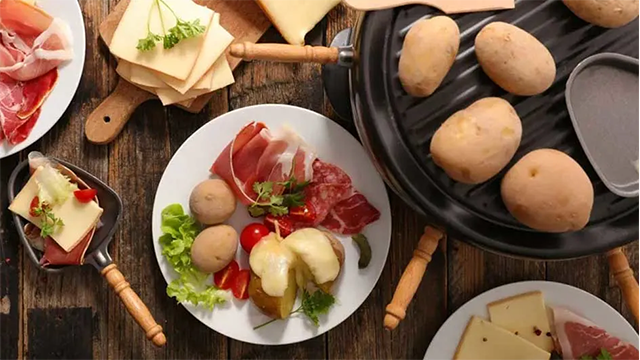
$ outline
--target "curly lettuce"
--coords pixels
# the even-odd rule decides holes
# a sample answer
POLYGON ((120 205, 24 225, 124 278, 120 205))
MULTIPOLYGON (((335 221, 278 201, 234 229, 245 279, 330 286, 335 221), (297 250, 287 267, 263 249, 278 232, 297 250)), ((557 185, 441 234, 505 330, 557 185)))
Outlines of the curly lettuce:
POLYGON ((229 293, 214 286, 205 283, 209 275, 196 270, 191 261, 191 246, 200 229, 194 218, 184 212, 181 204, 171 204, 163 209, 161 213, 161 230, 163 234, 159 239, 163 255, 180 276, 167 286, 167 294, 181 303, 191 303, 197 306, 204 306, 212 310, 216 304, 223 303, 229 299, 229 293))

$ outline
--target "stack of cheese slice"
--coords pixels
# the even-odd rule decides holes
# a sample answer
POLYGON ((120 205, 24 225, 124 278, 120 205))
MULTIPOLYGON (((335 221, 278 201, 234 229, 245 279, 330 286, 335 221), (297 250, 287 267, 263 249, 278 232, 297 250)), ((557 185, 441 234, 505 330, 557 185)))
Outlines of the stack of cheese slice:
POLYGON ((120 76, 137 86, 157 95, 164 105, 177 104, 189 107, 198 96, 226 87, 234 82, 233 74, 224 52, 234 39, 220 24, 220 15, 205 7, 196 4, 190 0, 164 0, 159 11, 155 0, 131 0, 113 36, 109 49, 118 59, 117 71, 120 76), (164 3, 171 7, 177 16, 186 21, 199 20, 200 24, 206 27, 205 33, 179 42, 172 49, 164 49, 160 41, 153 50, 142 51, 137 49, 138 40, 146 38, 149 30, 155 34, 162 34, 176 24, 176 18, 164 3))
POLYGON ((541 292, 535 291, 500 300, 487 305, 490 321, 474 316, 470 320, 460 341, 453 359, 480 360, 516 360, 520 359, 543 360, 548 360, 554 347, 548 315, 543 296, 541 292))

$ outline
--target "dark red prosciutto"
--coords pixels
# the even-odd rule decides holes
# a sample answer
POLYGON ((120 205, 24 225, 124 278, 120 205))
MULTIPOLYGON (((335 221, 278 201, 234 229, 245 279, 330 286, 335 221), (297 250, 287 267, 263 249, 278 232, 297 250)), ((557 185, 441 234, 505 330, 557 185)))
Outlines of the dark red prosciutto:
POLYGON ((57 69, 53 69, 44 75, 35 79, 25 82, 17 81, 3 74, 0 74, 0 129, 2 133, 0 139, 6 138, 9 143, 13 145, 17 144, 25 140, 35 125, 40 113, 41 105, 54 87, 58 77, 57 69))
POLYGON ((90 244, 95 230, 95 228, 87 234, 70 252, 67 252, 63 249, 53 240, 49 237, 45 238, 44 245, 44 254, 40 261, 42 266, 55 265, 83 265, 85 252, 90 244))
POLYGON ((556 341, 564 359, 579 359, 583 356, 590 356, 595 358, 601 351, 601 349, 606 349, 614 360, 630 360, 639 358, 639 352, 632 344, 624 342, 616 337, 609 334, 606 331, 590 321, 581 317, 566 309, 562 308, 553 308, 554 322, 556 334, 556 341))
POLYGON ((365 226, 379 219, 381 213, 368 202, 365 196, 359 193, 355 193, 349 197, 337 203, 331 210, 328 215, 321 224, 324 227, 333 232, 343 234, 359 234, 365 226))

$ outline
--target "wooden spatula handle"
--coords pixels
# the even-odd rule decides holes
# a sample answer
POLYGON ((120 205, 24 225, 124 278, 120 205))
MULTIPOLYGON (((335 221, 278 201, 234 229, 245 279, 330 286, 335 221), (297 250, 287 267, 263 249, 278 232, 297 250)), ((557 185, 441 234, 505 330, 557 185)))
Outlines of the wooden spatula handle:
POLYGON ((90 142, 101 145, 107 144, 114 140, 121 131, 137 107, 142 103, 153 98, 154 95, 135 86, 124 80, 120 79, 115 89, 88 117, 85 126, 85 135, 90 142))
POLYGON ((315 46, 302 46, 283 44, 257 44, 249 42, 243 42, 230 45, 229 54, 232 56, 247 60, 265 60, 283 62, 307 62, 325 64, 338 62, 338 48, 315 46))
POLYGON ((635 278, 632 270, 629 265, 626 255, 623 253, 621 248, 616 248, 607 252, 610 270, 620 288, 627 306, 628 306, 638 323, 639 309, 639 287, 638 282, 635 278))
POLYGON ((145 332, 148 339, 152 341, 158 347, 163 346, 166 342, 166 337, 162 331, 162 327, 158 325, 146 306, 135 292, 131 289, 130 285, 126 280, 115 264, 110 264, 101 271, 101 273, 120 298, 127 310, 145 332))
POLYGON ((389 330, 395 329, 399 323, 406 315, 406 309, 413 298, 425 273, 428 264, 431 260, 432 256, 444 234, 440 231, 432 227, 427 226, 424 233, 421 237, 417 246, 409 263, 405 269, 396 289, 393 298, 386 308, 386 314, 384 318, 384 327, 389 330))

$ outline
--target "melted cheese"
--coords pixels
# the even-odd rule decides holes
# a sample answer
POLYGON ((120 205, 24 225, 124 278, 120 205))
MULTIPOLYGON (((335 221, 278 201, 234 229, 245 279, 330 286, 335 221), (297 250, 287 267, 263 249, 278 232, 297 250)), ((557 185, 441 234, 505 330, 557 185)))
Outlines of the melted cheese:
MULTIPOLYGON (((149 29, 156 34, 161 34, 176 24, 176 18, 166 6, 161 5, 159 12, 154 0, 136 0, 130 2, 119 24, 115 31, 109 48, 112 53, 119 58, 171 76, 181 80, 187 79, 193 68, 203 46, 205 38, 204 34, 189 39, 183 40, 170 49, 165 49, 159 42, 153 50, 141 51, 136 48, 139 39, 147 38, 147 19, 149 19, 149 29)), ((213 11, 205 7, 196 4, 190 0, 164 0, 175 12, 178 17, 187 21, 199 19, 201 25, 208 27, 213 17, 213 11)))
POLYGON ((340 3, 340 0, 256 0, 260 6, 288 43, 295 45, 304 45, 304 37, 331 9, 340 3))
POLYGON ((314 280, 317 284, 321 284, 335 280, 340 271, 340 263, 327 236, 322 231, 312 228, 306 228, 294 232, 282 241, 282 245, 284 245, 300 258, 302 262, 306 265, 314 280))
POLYGON ((271 296, 278 297, 283 297, 288 285, 288 275, 290 270, 293 270, 295 263, 295 255, 278 241, 275 234, 271 233, 258 242, 251 251, 249 260, 251 269, 257 276, 261 278, 262 287, 265 293, 271 296))
MULTIPOLYGON (((67 252, 71 251, 86 235, 90 231, 95 227, 103 211, 103 210, 94 200, 87 203, 81 203, 71 194, 64 203, 53 206, 51 210, 55 216, 62 220, 65 225, 56 227, 55 232, 51 234, 51 238, 67 252)), ((39 167, 26 184, 21 190, 10 205, 8 209, 40 228, 42 224, 40 217, 32 217, 29 213, 32 199, 37 196, 39 188, 36 182, 36 174, 43 168, 39 167)))
POLYGON ((521 338, 506 330, 474 315, 470 320, 461 339, 453 359, 468 360, 548 360, 550 357, 550 353, 539 348, 528 341, 521 338))
POLYGON ((490 315, 491 322, 529 341, 544 350, 549 352, 554 349, 553 339, 550 335, 551 329, 547 315, 547 311, 541 291, 536 291, 515 296, 488 304, 487 308, 490 315))

